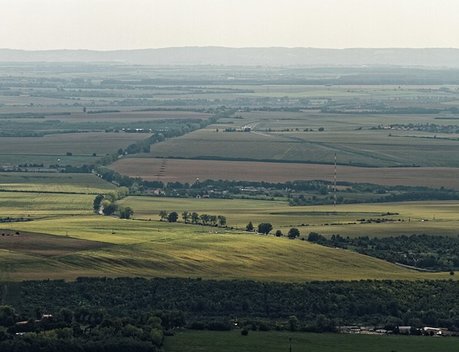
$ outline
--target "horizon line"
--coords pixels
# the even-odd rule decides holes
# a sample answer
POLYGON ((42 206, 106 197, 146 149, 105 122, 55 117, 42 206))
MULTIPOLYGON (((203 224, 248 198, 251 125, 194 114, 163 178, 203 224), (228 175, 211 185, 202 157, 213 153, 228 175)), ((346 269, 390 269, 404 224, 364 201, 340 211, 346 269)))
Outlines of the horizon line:
POLYGON ((83 48, 58 48, 36 49, 13 48, 5 47, 0 47, 0 50, 20 51, 29 52, 38 52, 61 51, 89 51, 102 52, 125 51, 161 50, 174 49, 207 49, 211 48, 244 50, 245 49, 288 49, 292 50, 299 49, 324 50, 335 50, 339 51, 352 50, 459 50, 459 47, 347 47, 343 48, 321 47, 291 46, 240 46, 242 47, 232 46, 206 45, 186 45, 184 46, 152 47, 134 48, 99 49, 83 48))

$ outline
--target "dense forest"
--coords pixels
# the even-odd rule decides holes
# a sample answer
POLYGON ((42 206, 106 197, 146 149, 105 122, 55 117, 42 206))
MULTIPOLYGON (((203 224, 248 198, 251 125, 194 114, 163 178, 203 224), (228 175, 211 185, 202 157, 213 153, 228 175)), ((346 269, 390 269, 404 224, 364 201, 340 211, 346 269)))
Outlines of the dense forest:
MULTIPOLYGON (((343 282, 273 283, 248 281, 219 281, 195 279, 145 279, 137 278, 100 279, 80 278, 74 282, 54 281, 36 281, 8 284, 5 301, 15 312, 6 315, 4 306, 0 318, 0 325, 5 326, 0 334, 0 340, 12 342, 8 334, 24 331, 25 326, 15 324, 20 321, 30 321, 26 331, 42 332, 48 330, 65 329, 66 334, 88 341, 101 341, 106 334, 113 333, 121 339, 132 338, 143 343, 153 344, 151 334, 170 333, 174 328, 185 327, 194 329, 227 330, 236 326, 264 330, 334 331, 338 325, 359 325, 378 326, 393 329, 399 325, 424 326, 439 326, 454 330, 459 330, 459 283, 455 281, 365 281, 343 282), (34 319, 40 319, 44 314, 52 314, 55 320, 46 324, 42 323, 34 324, 34 319), (137 331, 132 335, 127 334, 126 329, 137 331)), ((47 337, 65 333, 59 330, 47 337)), ((0 350, 6 351, 1 344, 0 350)))
POLYGON ((308 241, 314 242, 331 247, 336 247, 354 250, 360 253, 368 255, 392 262, 411 266, 424 269, 443 271, 446 270, 459 270, 459 237, 447 236, 418 235, 391 237, 385 237, 381 238, 364 236, 355 238, 344 237, 339 235, 332 235, 329 239, 316 233, 309 233, 308 241))

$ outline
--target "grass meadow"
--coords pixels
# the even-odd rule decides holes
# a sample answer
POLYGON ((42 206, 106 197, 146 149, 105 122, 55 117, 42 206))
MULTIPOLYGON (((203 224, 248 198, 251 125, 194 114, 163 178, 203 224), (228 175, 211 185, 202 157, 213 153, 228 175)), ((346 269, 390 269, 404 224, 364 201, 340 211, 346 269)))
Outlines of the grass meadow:
POLYGON ((291 341, 292 351, 299 352, 389 352, 393 351, 402 352, 430 352, 434 351, 449 352, 456 352, 459 344, 456 338, 441 338, 406 336, 385 336, 338 334, 291 333, 285 332, 249 332, 248 336, 241 336, 240 331, 222 332, 192 331, 178 332, 174 337, 167 337, 165 341, 165 349, 169 352, 187 351, 192 352, 268 352, 289 351, 291 341))

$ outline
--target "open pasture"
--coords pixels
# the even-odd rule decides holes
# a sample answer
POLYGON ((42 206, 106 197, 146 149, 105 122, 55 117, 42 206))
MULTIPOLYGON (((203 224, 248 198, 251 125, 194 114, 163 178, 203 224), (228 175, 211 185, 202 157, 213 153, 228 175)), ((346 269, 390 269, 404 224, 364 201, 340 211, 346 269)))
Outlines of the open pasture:
POLYGON ((227 332, 203 331, 187 331, 179 332, 174 336, 165 338, 165 349, 169 352, 177 352, 182 351, 197 352, 266 352, 289 351, 291 338, 292 351, 305 352, 384 352, 390 351, 407 352, 429 352, 433 351, 452 352, 457 350, 458 343, 457 338, 440 338, 409 336, 381 336, 346 334, 327 334, 249 331, 248 336, 241 336, 239 330, 227 332))
POLYGON ((51 192, 62 193, 77 193, 88 194, 105 193, 115 189, 114 185, 92 174, 51 173, 15 172, 0 173, 0 190, 3 191, 51 192))
MULTIPOLYGON (((298 180, 318 180, 333 181, 334 165, 318 164, 286 163, 243 161, 202 160, 171 159, 128 157, 118 160, 109 167, 124 175, 141 178, 146 180, 153 181, 192 183, 198 179, 202 181, 209 179, 217 180, 284 182, 298 180)), ((338 165, 337 170, 338 181, 358 183, 367 183, 393 186, 397 185, 414 186, 423 186, 437 188, 443 187, 459 190, 459 168, 429 168, 425 167, 413 168, 372 168, 338 165)))

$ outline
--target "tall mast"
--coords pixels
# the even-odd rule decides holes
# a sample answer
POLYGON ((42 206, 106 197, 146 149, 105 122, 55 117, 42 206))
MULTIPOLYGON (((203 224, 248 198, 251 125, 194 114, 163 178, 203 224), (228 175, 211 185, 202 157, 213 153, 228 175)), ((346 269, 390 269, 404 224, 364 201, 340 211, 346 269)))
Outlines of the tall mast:
POLYGON ((334 183, 333 187, 334 195, 334 207, 336 207, 337 201, 337 193, 336 195, 337 189, 337 155, 335 151, 334 158, 334 183))

